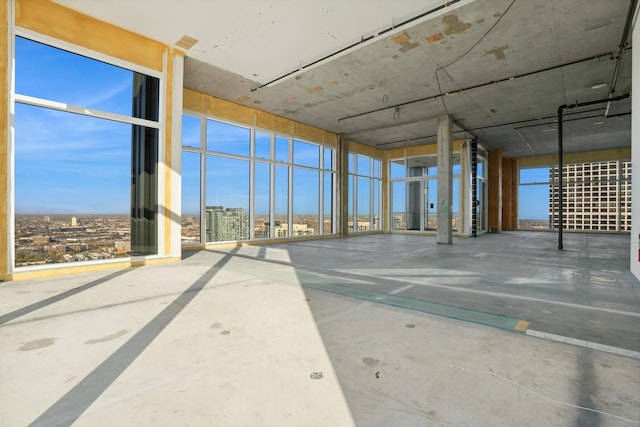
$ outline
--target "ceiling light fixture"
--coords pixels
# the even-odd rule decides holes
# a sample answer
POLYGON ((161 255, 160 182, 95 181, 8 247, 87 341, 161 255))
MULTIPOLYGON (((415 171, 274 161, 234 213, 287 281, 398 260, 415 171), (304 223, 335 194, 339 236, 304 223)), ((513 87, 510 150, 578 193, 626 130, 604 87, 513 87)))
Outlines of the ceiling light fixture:
POLYGON ((393 114, 393 119, 396 121, 400 120, 400 111, 398 107, 396 107, 393 114))
POLYGON ((552 132, 557 130, 554 128, 545 128, 547 129, 543 129, 540 131, 545 132, 552 132))
POLYGON ((606 122, 602 121, 598 121, 593 123, 595 124, 593 125, 602 125, 606 122))
POLYGON ((607 86, 607 84, 605 83, 599 83, 591 86, 591 88, 595 90, 603 88, 607 86))

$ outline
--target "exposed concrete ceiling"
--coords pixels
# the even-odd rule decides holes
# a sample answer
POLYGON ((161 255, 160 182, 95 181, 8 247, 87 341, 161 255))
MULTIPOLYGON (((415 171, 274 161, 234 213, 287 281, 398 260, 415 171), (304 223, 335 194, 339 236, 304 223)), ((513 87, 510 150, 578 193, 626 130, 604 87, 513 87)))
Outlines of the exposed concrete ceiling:
MULTIPOLYGON (((454 118, 456 137, 475 137, 489 149, 503 148, 505 157, 520 157, 553 153, 557 150, 556 115, 558 106, 607 98, 617 62, 619 67, 614 96, 631 92, 631 44, 619 62, 617 58, 631 0, 464 0, 460 1, 428 0, 286 0, 186 1, 158 0, 56 0, 63 5, 174 46, 183 35, 199 40, 186 54, 184 86, 348 136, 354 140, 384 149, 435 142, 435 118, 448 113, 454 118)), ((606 104, 565 110, 565 151, 578 152, 631 146, 630 99, 612 103, 605 118, 606 104)))

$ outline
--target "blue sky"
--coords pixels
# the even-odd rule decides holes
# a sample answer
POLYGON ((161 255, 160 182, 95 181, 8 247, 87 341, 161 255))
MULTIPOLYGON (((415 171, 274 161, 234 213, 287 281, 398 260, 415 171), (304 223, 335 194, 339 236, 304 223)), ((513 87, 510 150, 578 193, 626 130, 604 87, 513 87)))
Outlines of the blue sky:
POLYGON ((520 169, 520 180, 518 206, 518 213, 519 219, 527 219, 548 220, 549 216, 549 167, 543 168, 520 169), (537 185, 521 185, 525 183, 541 183, 537 185))
MULTIPOLYGON (((129 206, 131 125, 16 103, 15 123, 15 159, 16 213, 95 213, 128 214, 129 206)), ((16 93, 131 116, 132 72, 127 70, 55 49, 17 36, 16 41, 16 93)))

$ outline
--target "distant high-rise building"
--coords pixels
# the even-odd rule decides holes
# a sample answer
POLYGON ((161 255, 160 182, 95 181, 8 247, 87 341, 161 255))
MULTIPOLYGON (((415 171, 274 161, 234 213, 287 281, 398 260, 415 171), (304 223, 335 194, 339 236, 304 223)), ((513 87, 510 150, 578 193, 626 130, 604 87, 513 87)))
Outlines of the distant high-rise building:
POLYGON ((249 239, 249 216, 243 208, 227 208, 226 210, 221 206, 207 206, 205 211, 206 227, 206 242, 245 240, 249 239))
MULTIPOLYGON (((564 205, 563 229, 571 230, 610 231, 631 231, 631 161, 605 161, 565 165, 563 169, 564 205)), ((550 183, 549 216, 550 226, 557 228, 559 223, 558 210, 559 199, 558 194, 558 166, 550 168, 550 183)))
POLYGON ((78 226, 78 221, 77 216, 76 218, 75 216, 71 218, 71 226, 78 226))

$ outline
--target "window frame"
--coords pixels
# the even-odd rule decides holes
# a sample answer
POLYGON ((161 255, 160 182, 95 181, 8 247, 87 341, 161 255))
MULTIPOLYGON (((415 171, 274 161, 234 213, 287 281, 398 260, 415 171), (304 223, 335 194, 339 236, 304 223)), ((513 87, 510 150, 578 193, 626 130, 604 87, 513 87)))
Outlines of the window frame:
POLYGON ((167 108, 166 100, 167 62, 165 57, 162 71, 156 70, 40 33, 15 25, 10 25, 7 34, 9 64, 15 64, 16 49, 15 45, 17 36, 60 50, 117 67, 158 79, 158 121, 149 120, 65 103, 17 93, 15 88, 16 74, 15 66, 10 70, 8 83, 9 115, 15 115, 15 104, 20 104, 73 114, 146 128, 155 129, 157 134, 156 184, 155 188, 157 204, 155 229, 156 241, 156 254, 132 255, 126 257, 29 266, 16 266, 15 238, 16 215, 15 208, 15 174, 16 170, 15 157, 16 148, 15 131, 15 124, 12 120, 9 124, 11 136, 8 145, 8 162, 7 169, 8 191, 8 208, 7 252, 9 273, 20 271, 33 271, 66 268, 70 266, 83 266, 116 263, 134 258, 155 259, 164 257, 166 243, 163 238, 164 220, 167 211, 165 197, 166 153, 165 120, 167 108))

